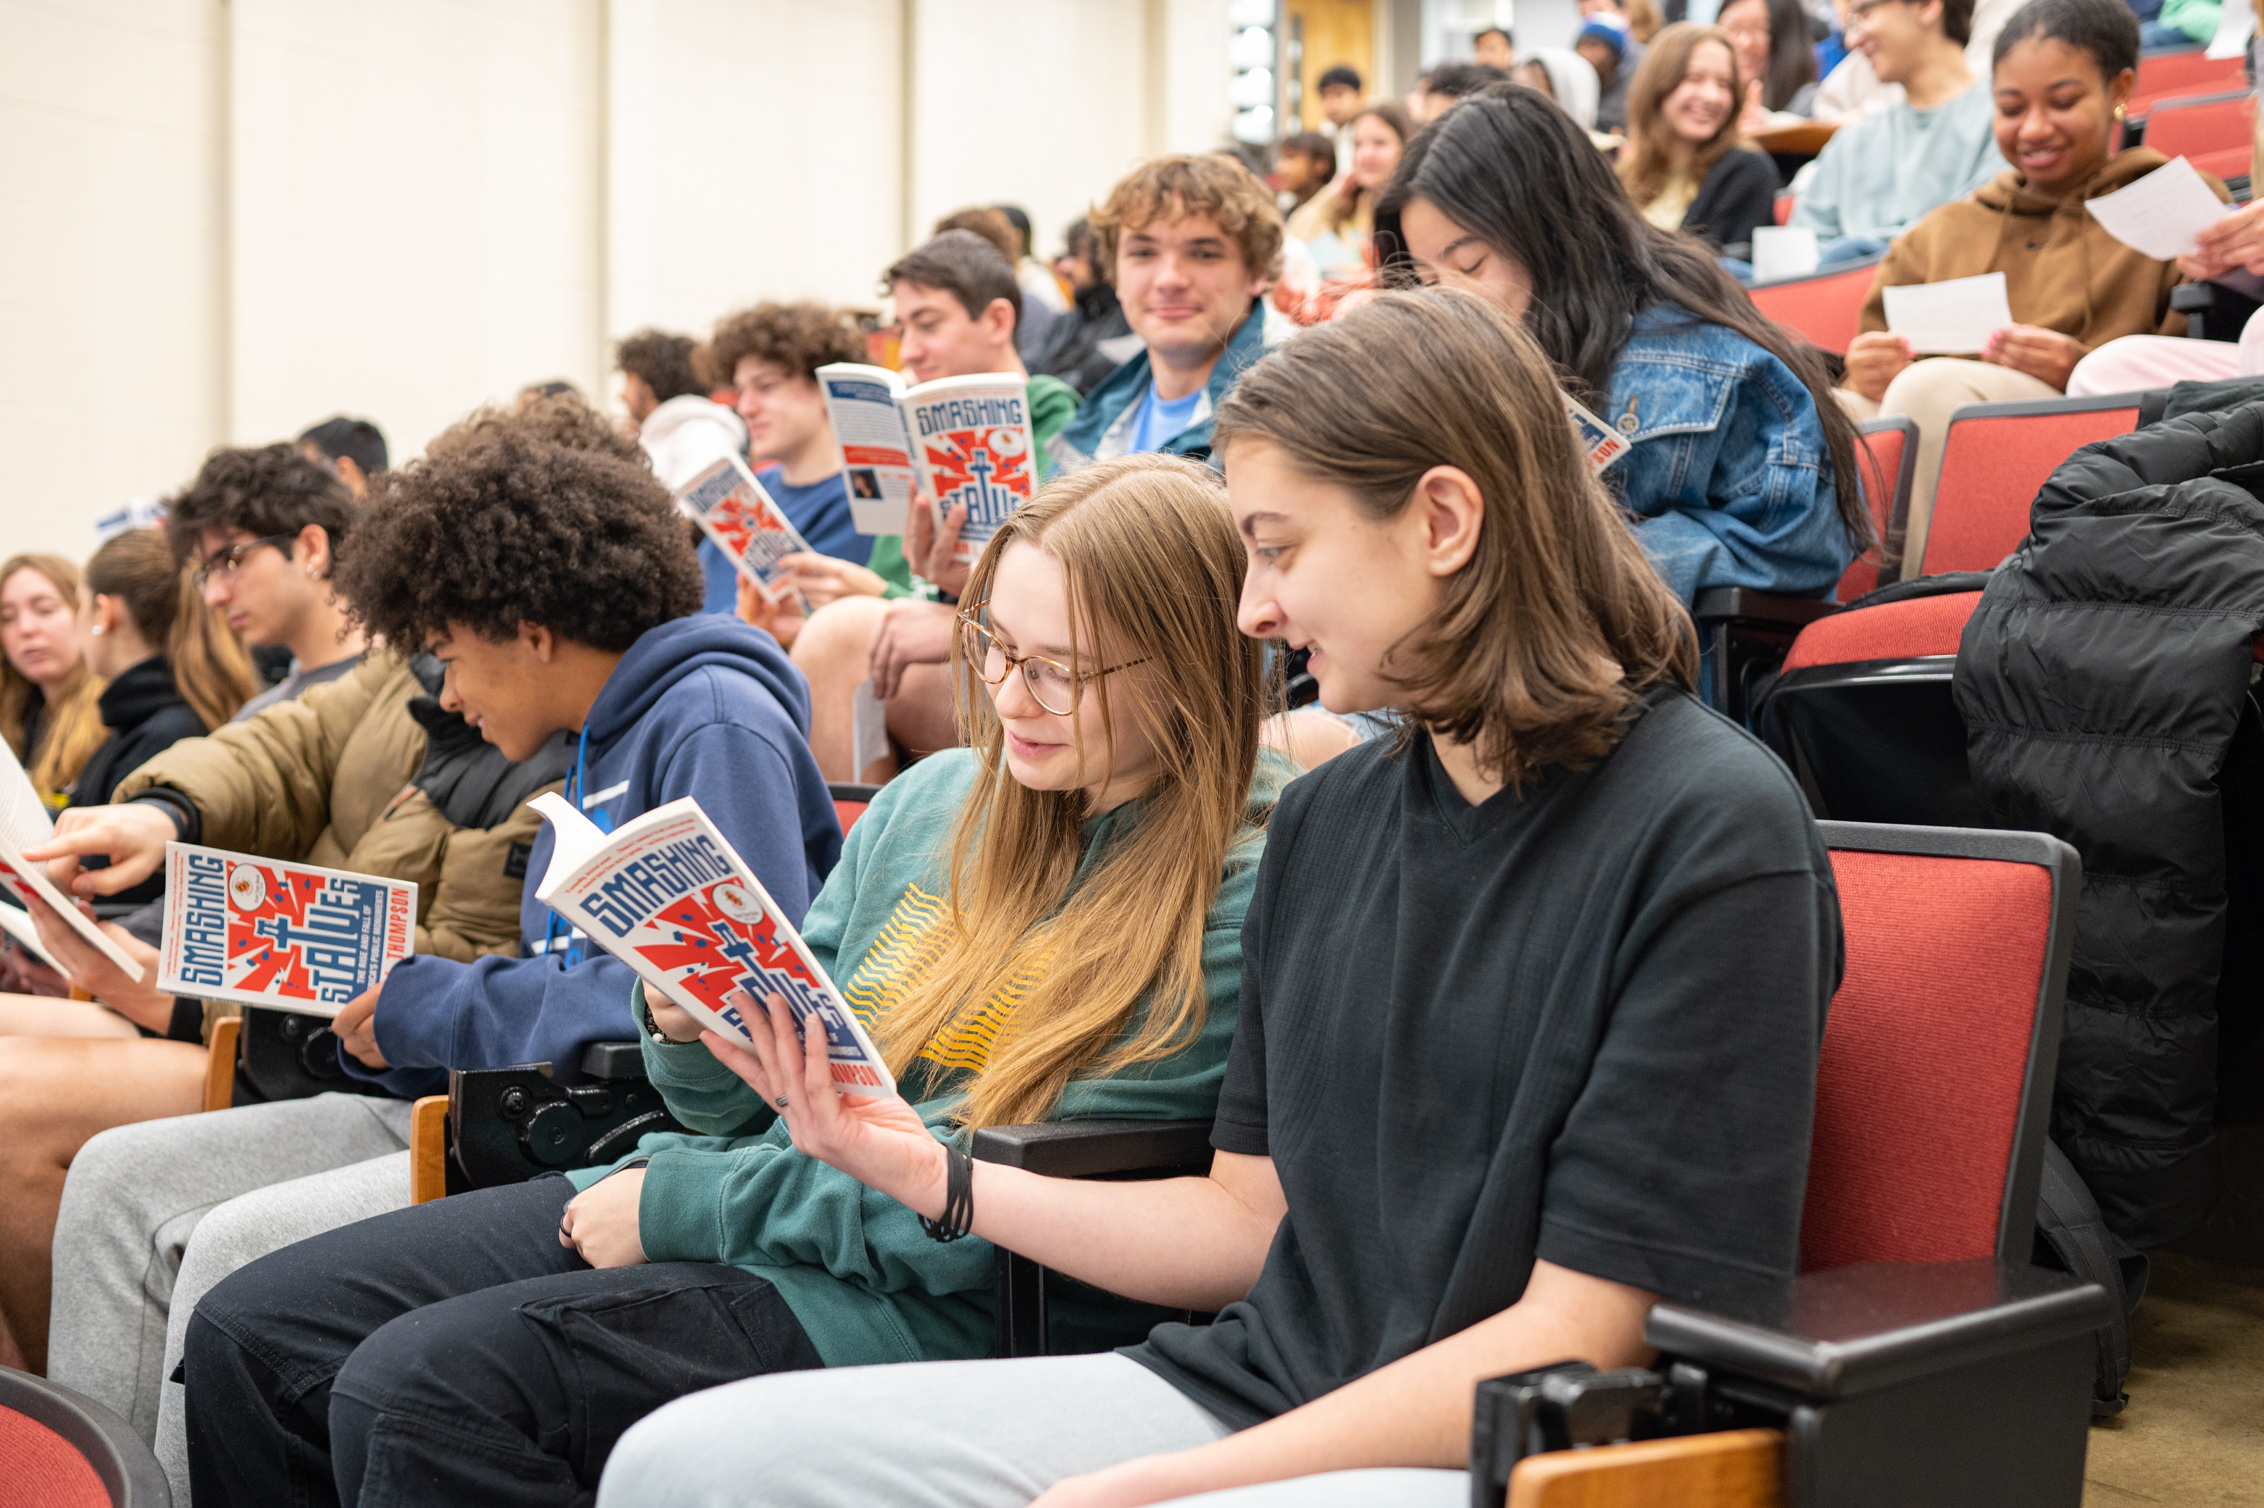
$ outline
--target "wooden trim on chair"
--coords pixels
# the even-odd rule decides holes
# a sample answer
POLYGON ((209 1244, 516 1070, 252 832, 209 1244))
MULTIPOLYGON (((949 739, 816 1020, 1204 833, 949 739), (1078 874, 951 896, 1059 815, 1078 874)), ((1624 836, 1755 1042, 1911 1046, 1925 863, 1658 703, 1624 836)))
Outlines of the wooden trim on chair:
POLYGON ((442 1094, 418 1098, 413 1104, 411 1127, 411 1203, 419 1204, 442 1198, 446 1193, 446 1119, 450 1097, 442 1094))
POLYGON ((1506 1508, 1644 1508, 1671 1503, 1676 1508, 1781 1508, 1783 1497, 1781 1477, 1782 1430, 1748 1429, 1545 1453, 1524 1458, 1512 1471, 1506 1508))
POLYGON ((232 1107, 235 1074, 242 1021, 239 1016, 229 1016, 213 1021, 208 1047, 202 1109, 208 1112, 232 1107))

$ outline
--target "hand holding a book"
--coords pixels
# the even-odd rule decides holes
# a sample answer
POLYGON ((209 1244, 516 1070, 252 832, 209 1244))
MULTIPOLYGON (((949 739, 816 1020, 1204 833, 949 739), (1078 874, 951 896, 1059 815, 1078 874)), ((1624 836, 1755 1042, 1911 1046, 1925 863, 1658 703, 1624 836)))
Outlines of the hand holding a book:
POLYGON ((789 575, 811 612, 844 597, 861 596, 880 597, 885 595, 888 582, 876 572, 855 563, 811 552, 797 552, 782 557, 778 563, 789 575))
POLYGON ((701 1034, 711 1053, 775 1109, 786 1124, 795 1149, 824 1162, 932 1219, 943 1215, 947 1188, 946 1150, 901 1095, 842 1094, 834 1088, 824 1027, 813 1022, 806 1034, 799 1029, 783 996, 773 992, 760 1010, 745 1001, 740 1010, 754 1047, 751 1052, 712 1030, 701 1034))
POLYGON ((741 620, 771 633, 782 646, 790 648, 807 617, 799 601, 790 592, 781 600, 773 600, 746 575, 740 574, 737 579, 737 601, 736 614, 741 620))
POLYGON ((907 666, 948 663, 953 640, 958 631, 957 610, 943 603, 904 599, 891 604, 876 628, 869 653, 869 671, 875 695, 884 701, 896 694, 907 666))
POLYGON ((914 572, 954 599, 964 590, 971 563, 957 559, 958 541, 968 514, 964 505, 954 504, 938 527, 932 502, 924 492, 915 487, 908 512, 903 550, 914 572))
POLYGON ((67 893, 89 897, 111 895, 147 880, 163 862, 166 844, 181 836, 172 817, 154 802, 131 801, 121 804, 68 809, 58 818, 52 840, 23 850, 26 860, 47 863, 50 881, 67 893), (90 854, 107 856, 108 868, 82 869, 79 859, 90 854))
POLYGON ((558 1231, 561 1245, 578 1253, 592 1268, 605 1269, 644 1264, 648 1259, 641 1244, 638 1224, 644 1168, 640 1166, 617 1171, 577 1195, 567 1205, 558 1231))
POLYGON ((88 943, 47 904, 36 895, 26 895, 25 904, 43 947, 66 971, 71 983, 134 1024, 162 1033, 170 1027, 175 997, 155 989, 157 952, 114 924, 103 924, 102 930, 144 967, 141 981, 130 980, 116 963, 88 943))
POLYGON ((377 1045, 374 1034, 374 1011, 383 985, 372 987, 342 1006, 332 1020, 331 1025, 345 1051, 373 1071, 386 1071, 392 1066, 377 1045))

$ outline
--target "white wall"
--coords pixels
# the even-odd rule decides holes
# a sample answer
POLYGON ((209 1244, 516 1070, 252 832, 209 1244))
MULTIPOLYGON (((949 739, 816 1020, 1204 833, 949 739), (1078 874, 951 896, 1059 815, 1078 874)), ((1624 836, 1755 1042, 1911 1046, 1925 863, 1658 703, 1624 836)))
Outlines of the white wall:
POLYGON ((0 0, 0 555, 41 547, 84 556, 96 516, 183 484, 211 445, 272 441, 339 411, 374 418, 401 459, 466 410, 536 379, 564 376, 611 401, 610 341, 647 323, 703 334, 718 315, 766 296, 876 304, 878 272, 942 214, 967 203, 1019 202, 1035 217, 1042 252, 1133 162, 1165 150, 1203 150, 1224 139, 1225 0, 54 0, 0 0))

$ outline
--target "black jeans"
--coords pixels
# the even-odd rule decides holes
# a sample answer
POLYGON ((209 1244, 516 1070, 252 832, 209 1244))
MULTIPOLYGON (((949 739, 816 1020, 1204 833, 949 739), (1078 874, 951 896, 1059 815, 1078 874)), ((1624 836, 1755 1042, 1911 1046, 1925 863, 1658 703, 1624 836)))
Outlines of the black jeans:
POLYGON ((590 1504, 609 1452, 632 1423, 686 1393, 760 1373, 821 1367, 822 1360, 784 1301, 767 1282, 728 1266, 674 1262, 595 1271, 557 1241, 557 1227, 573 1187, 551 1175, 526 1184, 467 1193, 364 1221, 291 1246, 247 1266, 213 1288, 196 1308, 186 1331, 187 1441, 193 1495, 200 1508, 279 1505, 590 1504))

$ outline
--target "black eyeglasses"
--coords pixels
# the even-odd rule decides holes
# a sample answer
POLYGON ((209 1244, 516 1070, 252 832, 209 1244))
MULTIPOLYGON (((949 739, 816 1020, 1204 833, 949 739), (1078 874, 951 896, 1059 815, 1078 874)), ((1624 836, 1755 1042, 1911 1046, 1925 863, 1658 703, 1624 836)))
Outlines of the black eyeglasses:
POLYGON ((261 547, 273 546, 288 556, 295 536, 283 534, 263 537, 223 548, 206 558, 194 571, 195 584, 201 589, 216 577, 231 578, 248 555, 261 547))
POLYGON ((1068 715, 1076 709, 1086 682, 1147 662, 1149 656, 1092 671, 1079 671, 1043 655, 1016 655, 1006 650, 985 626, 963 609, 959 613, 966 660, 989 686, 1001 685, 1011 671, 1018 667, 1032 696, 1043 709, 1056 715, 1068 715))

